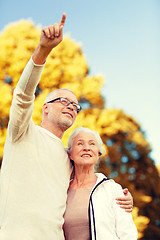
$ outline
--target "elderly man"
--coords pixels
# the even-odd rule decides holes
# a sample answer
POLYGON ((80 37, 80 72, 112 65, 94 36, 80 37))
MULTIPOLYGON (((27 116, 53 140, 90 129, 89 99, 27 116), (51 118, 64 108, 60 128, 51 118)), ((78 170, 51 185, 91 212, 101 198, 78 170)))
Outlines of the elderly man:
MULTIPOLYGON (((54 91, 48 95, 43 106, 43 120, 41 126, 36 126, 31 119, 33 109, 34 93, 37 85, 40 79, 44 64, 49 54, 63 39, 63 27, 67 16, 63 14, 60 23, 42 29, 40 41, 32 56, 24 70, 15 90, 12 103, 6 141, 4 151, 4 155, 1 172, 0 191, 0 240, 64 240, 62 227, 64 222, 63 217, 66 205, 67 191, 72 170, 68 156, 62 144, 61 139, 64 133, 74 122, 80 107, 74 93, 68 89, 62 89, 54 91)), ((130 195, 121 199, 122 203, 126 203, 130 207, 132 199, 130 195)))

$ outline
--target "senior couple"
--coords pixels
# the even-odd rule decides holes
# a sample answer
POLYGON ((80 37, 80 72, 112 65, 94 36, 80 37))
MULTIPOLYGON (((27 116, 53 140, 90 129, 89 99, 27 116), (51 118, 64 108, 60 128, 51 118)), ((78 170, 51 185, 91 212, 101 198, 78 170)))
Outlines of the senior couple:
POLYGON ((10 117, 4 151, 0 180, 0 239, 3 240, 75 240, 84 240, 95 239, 99 240, 108 239, 137 239, 137 231, 132 219, 131 213, 133 204, 131 196, 127 189, 123 190, 120 185, 109 179, 102 174, 94 173, 94 165, 98 160, 102 152, 102 142, 99 135, 89 129, 80 127, 75 130, 69 139, 68 146, 68 154, 63 146, 61 139, 65 131, 73 124, 80 109, 77 99, 73 92, 68 89, 61 89, 51 92, 47 97, 43 106, 43 118, 41 126, 36 126, 33 122, 31 117, 33 112, 34 94, 37 85, 40 79, 43 68, 48 55, 63 40, 63 28, 67 14, 63 14, 60 22, 48 27, 44 27, 41 32, 40 41, 31 58, 25 68, 14 92, 12 104, 10 111, 10 117), (74 167, 74 178, 70 178, 74 167), (74 162, 72 167, 70 160, 74 162))

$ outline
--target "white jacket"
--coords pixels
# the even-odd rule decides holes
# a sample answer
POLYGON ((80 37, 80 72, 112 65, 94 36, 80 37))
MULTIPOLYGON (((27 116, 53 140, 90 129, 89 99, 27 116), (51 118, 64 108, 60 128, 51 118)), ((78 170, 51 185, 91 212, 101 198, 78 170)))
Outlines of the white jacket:
POLYGON ((93 188, 90 195, 89 210, 90 239, 93 240, 107 240, 105 239, 114 240, 120 239, 125 240, 136 240, 138 236, 137 230, 135 225, 133 221, 131 213, 128 213, 117 204, 115 198, 117 197, 124 196, 123 192, 122 187, 113 180, 108 179, 102 174, 100 173, 95 175, 99 176, 98 177, 96 185, 93 188))

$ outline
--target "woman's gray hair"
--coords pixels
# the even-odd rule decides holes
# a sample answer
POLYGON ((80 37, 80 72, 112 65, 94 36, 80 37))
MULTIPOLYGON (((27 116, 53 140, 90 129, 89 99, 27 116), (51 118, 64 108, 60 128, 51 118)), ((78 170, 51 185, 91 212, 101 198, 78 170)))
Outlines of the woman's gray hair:
POLYGON ((90 133, 94 135, 94 136, 97 141, 100 155, 104 154, 103 153, 103 146, 102 148, 103 143, 101 138, 98 132, 96 132, 88 128, 84 127, 77 127, 72 133, 69 138, 68 141, 67 153, 68 152, 70 152, 72 148, 72 146, 74 139, 79 133, 84 132, 90 133))

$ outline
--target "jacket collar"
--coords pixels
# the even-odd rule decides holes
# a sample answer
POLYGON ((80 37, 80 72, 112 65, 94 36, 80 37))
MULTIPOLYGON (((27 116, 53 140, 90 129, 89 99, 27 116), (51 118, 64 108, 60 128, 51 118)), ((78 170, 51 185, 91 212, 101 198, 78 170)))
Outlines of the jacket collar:
POLYGON ((96 185, 104 179, 109 179, 102 173, 95 173, 97 177, 97 180, 96 185))

